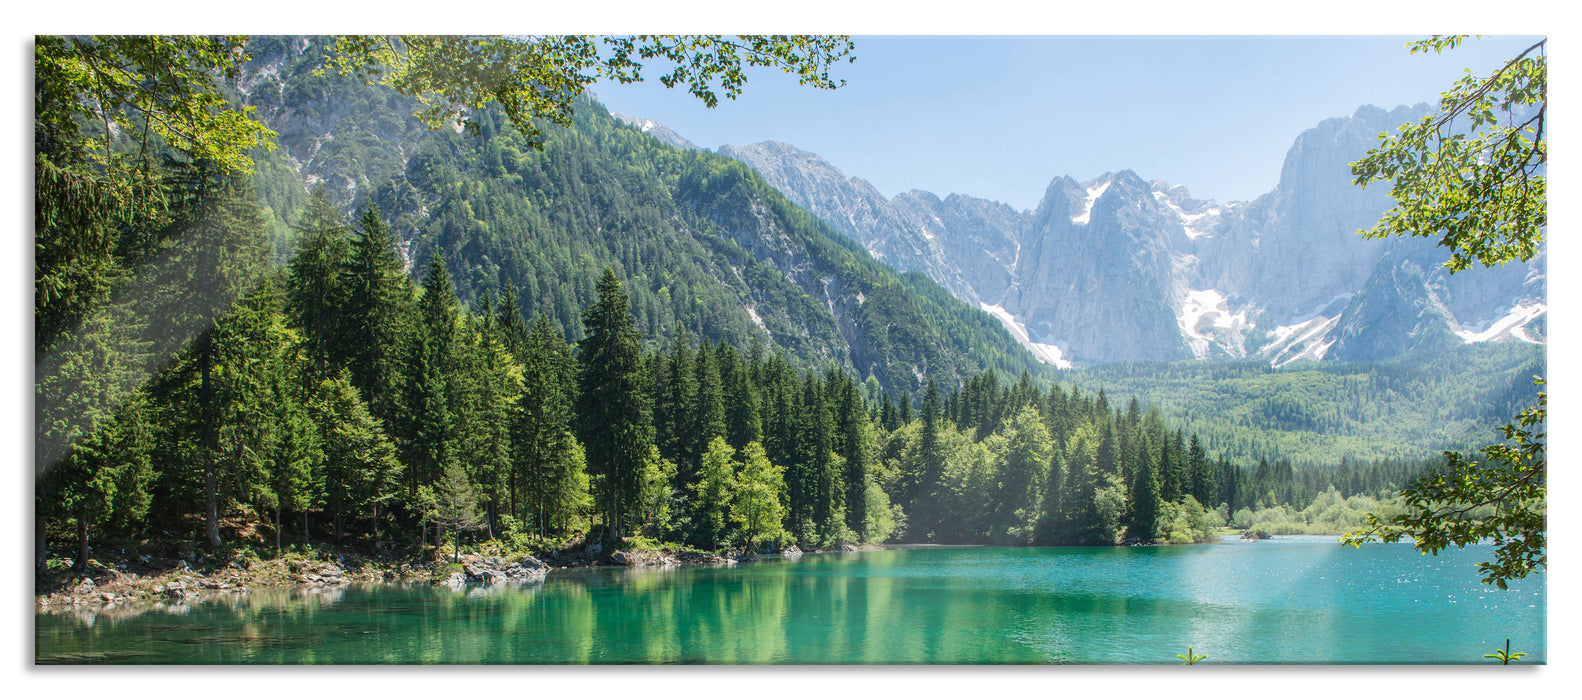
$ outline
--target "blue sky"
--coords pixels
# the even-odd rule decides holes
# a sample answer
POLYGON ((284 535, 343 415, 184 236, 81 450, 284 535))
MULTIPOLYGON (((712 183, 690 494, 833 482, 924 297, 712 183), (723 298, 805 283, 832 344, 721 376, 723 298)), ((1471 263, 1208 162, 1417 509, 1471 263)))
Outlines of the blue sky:
POLYGON ((1325 119, 1348 115, 1364 103, 1386 107, 1432 101, 1468 67, 1484 74, 1533 43, 1530 37, 1500 36, 1474 41, 1444 55, 1410 55, 1403 45, 1420 35, 1395 36, 1069 36, 856 36, 858 62, 841 65, 835 74, 848 84, 833 92, 797 86, 789 77, 767 71, 754 73, 741 97, 710 110, 682 90, 665 90, 655 79, 638 85, 599 84, 594 90, 610 110, 657 120, 705 148, 777 140, 817 153, 849 176, 866 178, 888 197, 910 189, 967 194, 1003 201, 1019 209, 1034 208, 1051 178, 1066 174, 1081 180, 1128 167, 1141 176, 1187 186, 1198 197, 1224 201, 1253 198, 1275 187, 1283 157, 1297 134, 1325 119))

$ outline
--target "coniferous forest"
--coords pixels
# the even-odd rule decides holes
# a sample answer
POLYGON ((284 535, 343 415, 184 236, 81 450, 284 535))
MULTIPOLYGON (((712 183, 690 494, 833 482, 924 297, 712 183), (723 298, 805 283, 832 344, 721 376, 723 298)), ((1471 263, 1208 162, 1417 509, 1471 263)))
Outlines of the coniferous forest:
MULTIPOLYGON (((1351 428, 1362 418, 1314 411, 1295 378, 1268 394, 1253 420, 1150 405, 1147 387, 1190 370, 1121 368, 1074 375, 1079 384, 1127 388, 1124 395, 1078 385, 1035 363, 990 316, 958 302, 921 274, 898 275, 721 155, 666 147, 582 100, 573 127, 548 129, 544 150, 532 149, 497 108, 476 115, 477 130, 417 130, 395 94, 316 70, 322 62, 311 49, 283 63, 288 85, 231 96, 255 108, 334 123, 369 122, 396 140, 333 138, 313 147, 332 183, 311 187, 275 152, 254 148, 252 173, 186 153, 144 133, 64 120, 38 121, 35 341, 38 564, 63 553, 82 566, 98 542, 149 542, 268 553, 323 545, 403 554, 494 539, 527 547, 633 537, 706 549, 914 542, 1064 545, 1204 541, 1225 524, 1277 532, 1344 531, 1387 504, 1394 490, 1443 462, 1429 452, 1352 458, 1345 445, 1309 450, 1299 436, 1351 428), (135 162, 135 178, 107 190, 93 173, 113 163, 135 162), (1284 428, 1297 440, 1259 437, 1284 428)), ((1489 384, 1471 389, 1484 395, 1510 388, 1518 358, 1489 384)), ((249 49, 263 56, 289 51, 286 40, 259 39, 249 49)), ((1400 392, 1398 384, 1369 384, 1366 372, 1353 389, 1400 392)))
POLYGON ((298 251, 285 266, 270 266, 256 201, 233 179, 192 174, 190 206, 154 239, 182 236, 145 299, 118 299, 96 311, 103 329, 61 338, 54 378, 79 392, 100 380, 92 363, 135 364, 106 350, 179 342, 125 402, 69 450, 37 490, 42 534, 87 556, 94 539, 189 538, 209 547, 360 546, 404 551, 447 542, 447 535, 546 543, 603 534, 710 548, 798 545, 807 548, 895 539, 920 542, 1077 544, 1198 540, 1258 510, 1388 492, 1426 468, 1422 461, 1344 462, 1338 470, 1295 470, 1288 459, 1236 465, 1140 404, 1056 384, 1042 389, 1026 372, 1012 382, 989 370, 956 387, 895 395, 838 369, 798 370, 780 352, 694 337, 680 324, 666 340, 639 335, 624 284, 608 267, 597 282, 597 298, 580 314, 585 336, 570 343, 547 315, 525 316, 514 292, 462 304, 443 258, 434 255, 420 276, 405 273, 391 229, 374 207, 347 221, 321 194, 312 198, 298 228, 298 251), (206 304, 216 315, 212 326, 152 328, 146 319, 165 308, 193 310, 206 304))

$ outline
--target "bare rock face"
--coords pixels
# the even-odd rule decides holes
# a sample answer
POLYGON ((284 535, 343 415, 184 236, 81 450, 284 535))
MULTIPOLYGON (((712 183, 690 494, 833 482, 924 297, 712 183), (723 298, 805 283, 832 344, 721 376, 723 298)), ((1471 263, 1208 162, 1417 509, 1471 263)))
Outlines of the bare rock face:
POLYGON ((1026 325, 1032 340, 1061 347, 1073 359, 1090 362, 1185 359, 1189 356, 1170 303, 1175 249, 1179 232, 1170 229, 1169 211, 1157 202, 1150 185, 1128 170, 1082 184, 1065 177, 1053 182, 1024 236, 1017 285, 1006 297, 1003 307, 1026 325))
POLYGON ((905 192, 887 201, 867 182, 845 174, 815 155, 778 142, 722 147, 720 152, 749 165, 782 193, 899 270, 924 272, 959 299, 994 314, 1036 357, 1087 364, 1132 360, 1263 358, 1277 365, 1298 359, 1380 360, 1423 349, 1465 342, 1543 342, 1547 291, 1545 258, 1451 277, 1438 267, 1447 254, 1428 239, 1371 240, 1359 235, 1393 205, 1387 184, 1355 187, 1348 165, 1378 143, 1378 136, 1429 112, 1423 104, 1389 110, 1366 105, 1348 117, 1329 119, 1297 136, 1287 154, 1276 188, 1252 201, 1223 203, 1194 199, 1184 187, 1144 180, 1126 170, 1082 182, 1064 176, 1053 179, 1036 211, 1018 212, 1003 204, 957 194, 942 198, 925 191, 905 192))
POLYGON ((673 130, 654 120, 630 116, 616 113, 610 114, 617 119, 668 145, 685 150, 702 150, 698 145, 683 137, 673 130))

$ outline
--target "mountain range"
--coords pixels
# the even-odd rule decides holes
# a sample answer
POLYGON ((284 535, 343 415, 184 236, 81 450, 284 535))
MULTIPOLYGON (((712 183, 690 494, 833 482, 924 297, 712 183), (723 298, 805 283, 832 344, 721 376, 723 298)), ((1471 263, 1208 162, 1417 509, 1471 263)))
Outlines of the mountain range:
POLYGON ((924 274, 899 272, 788 200, 746 165, 699 148, 653 122, 629 127, 592 100, 578 100, 572 126, 547 128, 543 150, 531 148, 497 107, 470 116, 477 129, 427 129, 411 116, 418 106, 388 88, 318 69, 323 66, 323 38, 256 38, 248 48, 252 58, 233 85, 240 101, 277 134, 275 151, 259 154, 254 184, 265 203, 282 260, 295 249, 292 227, 312 188, 320 188, 346 213, 375 205, 397 233, 409 271, 425 270, 435 255, 444 259, 461 301, 477 308, 512 291, 525 315, 546 315, 571 341, 583 337, 582 310, 593 303, 602 267, 613 268, 629 296, 637 329, 651 346, 665 347, 681 328, 687 337, 728 344, 746 352, 778 352, 797 368, 822 372, 833 366, 895 394, 919 394, 930 381, 950 388, 989 369, 1012 376, 1045 371, 996 320, 962 303, 924 274))
MULTIPOLYGON (((1450 275, 1439 265, 1449 255, 1425 238, 1369 239, 1361 236, 1393 203, 1386 186, 1353 186, 1348 164, 1377 144, 1378 135, 1427 114, 1426 104, 1388 110, 1366 105, 1347 117, 1326 120, 1295 138, 1273 190, 1251 201, 1195 200, 1186 188, 1119 169, 1082 182, 1067 176, 1053 178, 1036 210, 1017 211, 1008 205, 966 195, 908 191, 887 199, 864 179, 848 176, 815 154, 778 142, 719 147, 718 152, 749 165, 779 191, 899 270, 922 272, 963 301, 992 314, 1040 361, 1064 367, 1142 360, 1261 360, 1277 367, 1299 360, 1377 361, 1469 343, 1496 342, 1544 343, 1547 305, 1545 257, 1450 275)), ((681 138, 655 122, 631 120, 653 135, 681 138)))
POLYGON ((1449 275, 1438 264, 1447 256, 1428 239, 1371 240, 1358 235, 1392 204, 1386 188, 1353 186, 1348 166, 1377 141, 1377 135, 1424 114, 1428 107, 1361 108, 1348 117, 1327 120, 1294 139, 1274 190, 1249 202, 1194 199, 1187 189, 1122 169, 1083 181, 1057 176, 1031 211, 968 195, 909 191, 887 198, 861 178, 848 176, 815 154, 775 141, 707 150, 654 120, 608 113, 594 101, 580 103, 575 127, 556 130, 542 153, 518 144, 502 115, 483 115, 479 131, 423 129, 408 101, 387 89, 328 72, 319 75, 321 39, 287 37, 254 40, 252 61, 234 85, 240 99, 278 134, 276 151, 260 154, 255 185, 263 195, 282 260, 293 248, 290 224, 311 187, 323 185, 346 210, 376 203, 399 233, 409 266, 419 270, 434 253, 446 257, 462 298, 470 303, 515 290, 527 314, 548 313, 570 338, 580 337, 580 309, 591 301, 598 267, 612 265, 630 285, 639 328, 650 341, 663 343, 678 323, 697 338, 780 349, 802 367, 837 365, 894 390, 915 392, 931 379, 950 385, 987 368, 1007 373, 1125 361, 1252 360, 1280 367, 1302 359, 1370 362, 1482 342, 1543 343, 1547 308, 1545 258, 1449 275))

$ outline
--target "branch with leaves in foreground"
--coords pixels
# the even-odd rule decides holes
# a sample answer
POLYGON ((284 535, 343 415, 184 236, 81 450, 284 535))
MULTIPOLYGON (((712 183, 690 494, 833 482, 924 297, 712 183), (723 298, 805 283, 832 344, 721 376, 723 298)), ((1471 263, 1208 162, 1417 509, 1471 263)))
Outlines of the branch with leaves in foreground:
POLYGON ((418 100, 423 106, 416 116, 431 128, 454 125, 478 128, 468 117, 493 101, 499 104, 533 147, 542 148, 544 136, 536 120, 570 127, 574 99, 601 77, 624 83, 641 82, 645 62, 662 61, 670 67, 659 79, 668 89, 681 85, 712 109, 721 95, 734 100, 741 92, 751 67, 773 68, 797 77, 799 84, 830 90, 845 84, 829 75, 834 63, 854 61, 854 45, 848 36, 781 35, 722 37, 700 35, 604 37, 565 35, 535 37, 401 36, 338 36, 331 65, 344 74, 382 83, 418 100))
MULTIPOLYGON (((1546 200, 1546 40, 1535 43, 1486 78, 1469 72, 1441 96, 1439 111, 1401 128, 1396 136, 1380 133, 1381 144, 1350 165, 1355 185, 1364 186, 1376 181, 1393 181, 1391 195, 1397 202, 1374 227, 1360 232, 1371 239, 1402 235, 1440 238, 1439 245, 1450 249, 1452 258, 1443 265, 1454 273, 1477 263, 1486 267, 1514 260, 1526 261, 1537 255, 1547 223, 1546 200)), ((1434 36, 1408 45, 1412 54, 1456 48, 1466 36, 1434 36)))
MULTIPOLYGON (((1446 452, 1447 472, 1423 477, 1400 493, 1407 511, 1383 521, 1375 515, 1366 516, 1369 528, 1343 536, 1341 542, 1355 546, 1368 541, 1397 542, 1410 536, 1418 551, 1434 555, 1451 545, 1460 547, 1487 540, 1495 544, 1495 559, 1478 564, 1484 581, 1505 589, 1509 580, 1523 578, 1539 568, 1546 568, 1546 456, 1545 452, 1547 407, 1546 393, 1539 391, 1536 405, 1521 412, 1514 422, 1500 428, 1507 442, 1483 447, 1484 463, 1465 460, 1458 452, 1446 452)), ((1544 380, 1535 377, 1535 384, 1542 385, 1544 380)))

